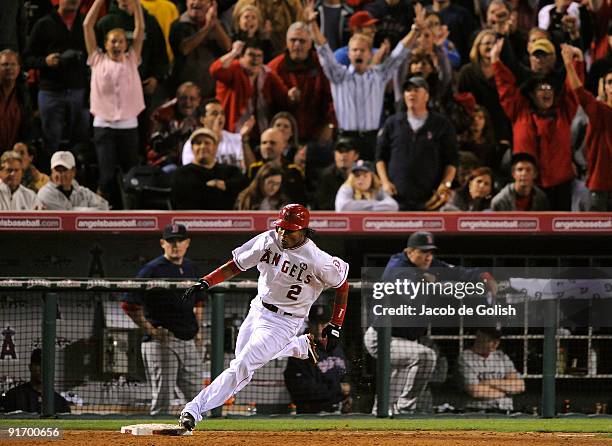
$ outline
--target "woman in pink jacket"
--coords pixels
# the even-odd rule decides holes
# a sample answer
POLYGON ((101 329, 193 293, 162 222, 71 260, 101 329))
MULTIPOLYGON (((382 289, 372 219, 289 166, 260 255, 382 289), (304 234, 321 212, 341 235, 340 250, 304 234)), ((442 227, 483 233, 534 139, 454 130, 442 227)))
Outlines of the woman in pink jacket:
POLYGON ((125 31, 119 27, 106 33, 103 52, 97 45, 94 26, 104 0, 95 0, 83 23, 85 42, 88 54, 88 64, 91 68, 90 110, 94 118, 94 140, 99 166, 99 192, 108 199, 113 191, 115 173, 118 165, 124 173, 138 163, 138 115, 145 107, 142 85, 138 70, 144 38, 144 21, 142 9, 139 0, 132 0, 135 20, 132 45, 130 49, 125 31))

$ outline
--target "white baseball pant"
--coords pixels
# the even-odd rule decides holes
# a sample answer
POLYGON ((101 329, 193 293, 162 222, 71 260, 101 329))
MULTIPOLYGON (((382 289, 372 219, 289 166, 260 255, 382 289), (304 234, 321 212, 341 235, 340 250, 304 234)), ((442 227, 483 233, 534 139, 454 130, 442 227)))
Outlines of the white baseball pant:
POLYGON ((252 302, 248 315, 240 327, 236 343, 235 358, 231 361, 230 366, 219 375, 210 385, 205 388, 190 402, 186 405, 183 411, 191 414, 196 422, 201 421, 206 412, 222 405, 227 399, 236 394, 250 382, 255 371, 273 359, 285 357, 296 357, 302 359, 308 359, 308 338, 304 335, 298 337, 297 333, 303 323, 303 319, 290 316, 281 316, 262 307, 259 298, 255 298, 252 302))

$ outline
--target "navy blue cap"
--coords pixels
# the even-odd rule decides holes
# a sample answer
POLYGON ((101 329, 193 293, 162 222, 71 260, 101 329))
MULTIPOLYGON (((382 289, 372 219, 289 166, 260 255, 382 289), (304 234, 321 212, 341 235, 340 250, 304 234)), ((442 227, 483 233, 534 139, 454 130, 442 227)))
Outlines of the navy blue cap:
POLYGON ((425 251, 434 250, 438 248, 435 244, 434 237, 432 233, 424 231, 419 231, 411 234, 408 240, 407 247, 419 249, 425 251))
POLYGON ((164 229, 162 236, 163 240, 180 239, 187 239, 188 237, 187 230, 185 226, 181 224, 168 224, 164 229))

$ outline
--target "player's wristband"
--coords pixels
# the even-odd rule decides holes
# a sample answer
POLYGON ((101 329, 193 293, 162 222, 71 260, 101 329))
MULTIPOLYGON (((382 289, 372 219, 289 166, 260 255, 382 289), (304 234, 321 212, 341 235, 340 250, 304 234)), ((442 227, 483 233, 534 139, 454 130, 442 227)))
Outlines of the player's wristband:
POLYGON ((342 326, 346 311, 347 304, 347 300, 349 288, 348 282, 344 281, 340 287, 336 288, 336 293, 332 317, 330 322, 338 326, 342 326))
POLYGON ((241 272, 233 260, 231 260, 222 266, 216 269, 207 275, 202 278, 211 287, 224 281, 232 277, 241 272))
POLYGON ((337 304, 335 303, 333 308, 333 312, 332 317, 330 322, 333 324, 341 327, 343 324, 344 319, 347 305, 345 304, 337 304))

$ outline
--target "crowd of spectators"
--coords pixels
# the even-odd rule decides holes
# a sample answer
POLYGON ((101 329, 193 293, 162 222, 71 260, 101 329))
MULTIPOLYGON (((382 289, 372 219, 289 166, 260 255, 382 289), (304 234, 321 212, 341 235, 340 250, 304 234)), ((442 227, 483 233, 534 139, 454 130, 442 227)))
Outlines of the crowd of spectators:
POLYGON ((172 209, 200 210, 273 210, 295 201, 316 210, 425 211, 612 210, 612 3, 608 0, 527 0, 523 1, 409 0, 40 0, 29 2, 7 0, 0 11, 0 210, 71 209, 129 209, 136 201, 126 199, 126 180, 136 172, 158 179, 172 209))

